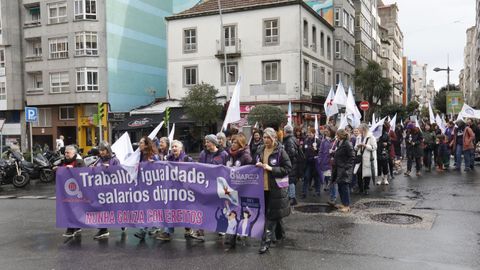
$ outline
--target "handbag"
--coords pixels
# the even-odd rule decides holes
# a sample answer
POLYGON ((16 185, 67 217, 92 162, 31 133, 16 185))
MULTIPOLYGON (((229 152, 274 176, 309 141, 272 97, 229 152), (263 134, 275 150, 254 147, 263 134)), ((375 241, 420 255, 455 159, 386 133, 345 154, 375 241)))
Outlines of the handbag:
MULTIPOLYGON (((364 147, 361 152, 361 153, 356 155, 355 158, 355 164, 361 164, 363 159, 363 155, 365 150, 365 147, 364 147)), ((370 138, 371 137, 368 137, 365 143, 366 144, 367 144, 370 138)))

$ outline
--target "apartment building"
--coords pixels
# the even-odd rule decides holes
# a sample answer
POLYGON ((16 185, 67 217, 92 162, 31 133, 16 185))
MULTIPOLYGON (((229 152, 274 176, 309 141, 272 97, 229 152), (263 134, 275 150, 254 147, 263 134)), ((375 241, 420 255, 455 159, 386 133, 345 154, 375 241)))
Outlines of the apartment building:
POLYGON ((247 1, 221 0, 224 27, 221 27, 217 1, 206 1, 176 15, 167 17, 168 39, 168 87, 172 98, 181 99, 185 94, 188 88, 201 82, 212 84, 219 90, 220 102, 226 102, 232 91, 239 76, 242 76, 241 93, 241 104, 250 108, 258 104, 275 104, 287 109, 288 102, 292 101, 295 121, 300 124, 305 118, 304 113, 319 113, 324 99, 333 83, 333 75, 334 44, 333 27, 307 4, 300 0, 263 0, 247 1), (228 81, 225 77, 224 52, 227 57, 228 81), (227 81, 229 85, 229 94, 226 87, 227 81))

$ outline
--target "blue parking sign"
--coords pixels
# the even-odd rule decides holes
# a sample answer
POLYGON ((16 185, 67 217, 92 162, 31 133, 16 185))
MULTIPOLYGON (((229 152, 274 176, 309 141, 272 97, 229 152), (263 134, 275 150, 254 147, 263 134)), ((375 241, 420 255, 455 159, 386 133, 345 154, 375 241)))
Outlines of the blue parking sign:
POLYGON ((26 122, 37 122, 38 120, 38 108, 36 107, 25 107, 25 118, 26 122))

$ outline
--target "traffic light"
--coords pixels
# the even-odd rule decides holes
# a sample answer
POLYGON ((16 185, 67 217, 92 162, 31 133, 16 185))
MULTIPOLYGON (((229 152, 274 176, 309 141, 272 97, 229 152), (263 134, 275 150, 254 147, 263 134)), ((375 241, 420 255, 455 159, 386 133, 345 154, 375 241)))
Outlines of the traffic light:
POLYGON ((170 109, 168 106, 165 111, 164 118, 164 124, 167 125, 169 123, 170 109))
POLYGON ((98 117, 99 121, 103 121, 102 120, 105 114, 105 108, 104 104, 100 103, 98 103, 98 117))

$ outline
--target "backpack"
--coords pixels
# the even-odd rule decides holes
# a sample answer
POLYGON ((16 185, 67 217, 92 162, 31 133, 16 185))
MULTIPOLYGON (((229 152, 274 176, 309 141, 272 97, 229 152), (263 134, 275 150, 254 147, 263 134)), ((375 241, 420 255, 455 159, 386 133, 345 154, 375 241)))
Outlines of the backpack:
POLYGON ((295 146, 297 150, 297 163, 303 163, 306 161, 306 157, 305 154, 299 144, 295 141, 295 146))

